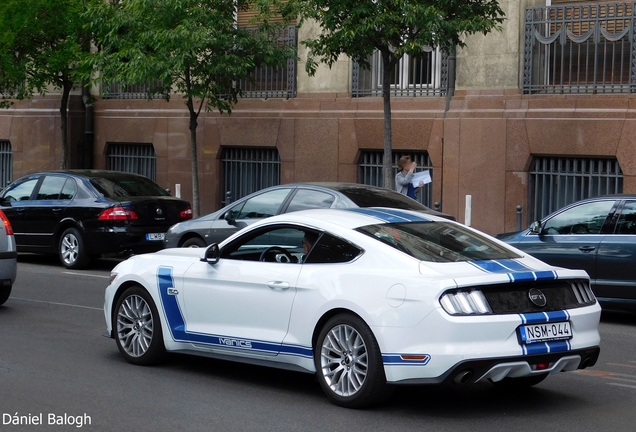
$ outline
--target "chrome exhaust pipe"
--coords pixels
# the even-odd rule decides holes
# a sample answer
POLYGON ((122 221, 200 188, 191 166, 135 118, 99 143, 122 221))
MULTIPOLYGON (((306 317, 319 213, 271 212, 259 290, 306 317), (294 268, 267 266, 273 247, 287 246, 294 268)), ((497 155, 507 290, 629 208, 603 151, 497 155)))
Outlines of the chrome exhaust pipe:
POLYGON ((455 376, 454 381, 457 384, 464 384, 468 383, 471 379, 473 375, 473 371, 466 370, 461 372, 455 376))

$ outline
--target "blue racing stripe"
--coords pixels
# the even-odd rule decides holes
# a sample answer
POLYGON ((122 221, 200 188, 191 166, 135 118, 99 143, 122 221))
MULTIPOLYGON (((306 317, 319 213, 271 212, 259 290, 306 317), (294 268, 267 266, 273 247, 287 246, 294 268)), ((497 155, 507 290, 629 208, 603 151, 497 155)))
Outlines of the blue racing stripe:
POLYGON ((571 349, 570 341, 553 341, 549 342, 546 342, 530 344, 524 346, 524 354, 532 355, 537 354, 545 354, 550 353, 567 351, 571 349))
POLYGON ((431 222, 431 220, 422 216, 416 215, 406 212, 393 209, 361 208, 348 209, 348 210, 354 212, 377 218, 384 222, 391 223, 418 222, 431 222))

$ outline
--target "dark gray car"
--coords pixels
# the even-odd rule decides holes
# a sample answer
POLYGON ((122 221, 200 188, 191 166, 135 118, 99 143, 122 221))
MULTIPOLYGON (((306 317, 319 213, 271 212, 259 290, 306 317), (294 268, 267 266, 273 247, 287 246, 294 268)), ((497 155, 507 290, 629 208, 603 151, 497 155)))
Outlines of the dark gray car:
POLYGON ((166 234, 165 247, 202 247, 214 243, 218 243, 245 226, 267 217, 283 213, 307 209, 321 208, 387 207, 413 210, 453 219, 453 217, 433 210, 410 198, 389 189, 353 183, 293 183, 266 188, 245 197, 215 212, 205 216, 173 225, 166 234))
POLYGON ((582 200, 565 207, 534 223, 526 230, 517 233, 499 234, 498 238, 549 264, 567 268, 586 270, 590 277, 593 291, 601 301, 636 301, 636 195, 613 195, 582 200))

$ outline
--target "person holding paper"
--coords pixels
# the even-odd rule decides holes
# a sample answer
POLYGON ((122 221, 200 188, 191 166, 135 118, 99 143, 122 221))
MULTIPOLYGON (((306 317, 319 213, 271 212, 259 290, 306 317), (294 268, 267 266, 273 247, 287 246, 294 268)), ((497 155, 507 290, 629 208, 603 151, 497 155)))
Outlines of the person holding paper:
POLYGON ((396 191, 408 196, 413 199, 417 199, 417 194, 424 185, 424 181, 420 181, 417 187, 412 184, 416 163, 411 160, 410 156, 404 156, 399 159, 398 166, 398 172, 395 178, 396 191))

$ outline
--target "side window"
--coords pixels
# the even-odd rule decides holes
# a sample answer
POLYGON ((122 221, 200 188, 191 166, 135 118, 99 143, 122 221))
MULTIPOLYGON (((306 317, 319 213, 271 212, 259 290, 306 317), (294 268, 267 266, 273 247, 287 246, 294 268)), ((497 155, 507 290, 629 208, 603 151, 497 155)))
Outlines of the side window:
POLYGON ((290 189, 278 189, 276 190, 267 192, 256 196, 246 201, 241 210, 235 218, 236 219, 243 219, 266 218, 277 214, 283 202, 289 194, 290 189))
POLYGON ((327 234, 323 234, 311 250, 305 260, 304 263, 341 263, 350 262, 360 254, 362 250, 343 240, 327 234))
POLYGON ((66 178, 58 176, 46 176, 40 186, 36 199, 39 200, 56 200, 60 198, 60 194, 64 185, 66 178))
POLYGON ((287 212, 293 212, 307 209, 322 208, 330 208, 336 198, 333 195, 325 192, 307 189, 299 189, 292 199, 287 209, 287 212))
POLYGON ((221 253, 221 258, 238 260, 272 262, 287 263, 301 263, 304 253, 303 245, 304 231, 300 229, 287 227, 278 227, 259 231, 247 236, 243 236, 224 247, 221 253))
POLYGON ((627 201, 625 204, 618 221, 617 226, 615 232, 617 234, 623 234, 636 235, 636 201, 627 201))
POLYGON ((39 179, 35 178, 36 179, 31 179, 16 185, 10 185, 3 195, 4 199, 10 201, 20 201, 29 200, 32 193, 39 179))
POLYGON ((553 235, 566 235, 571 234, 575 235, 588 234, 599 234, 615 202, 614 200, 609 200, 582 204, 558 214, 547 221, 543 227, 542 234, 553 235))
POLYGON ((67 179, 62 189, 62 191, 60 195, 60 199, 65 200, 70 200, 74 198, 76 192, 76 188, 75 181, 71 179, 67 179))

